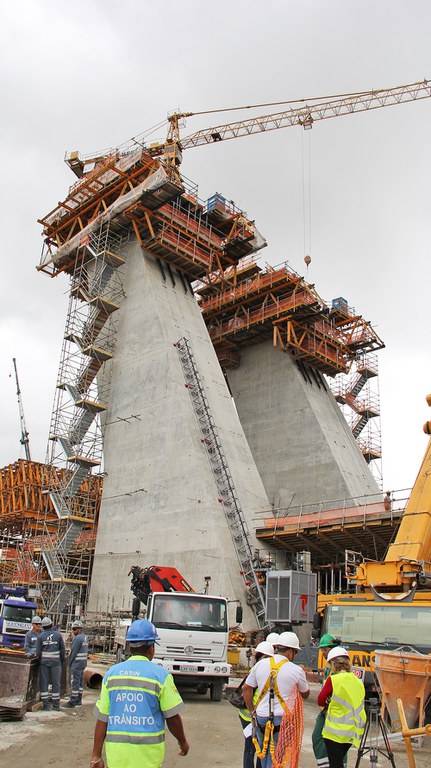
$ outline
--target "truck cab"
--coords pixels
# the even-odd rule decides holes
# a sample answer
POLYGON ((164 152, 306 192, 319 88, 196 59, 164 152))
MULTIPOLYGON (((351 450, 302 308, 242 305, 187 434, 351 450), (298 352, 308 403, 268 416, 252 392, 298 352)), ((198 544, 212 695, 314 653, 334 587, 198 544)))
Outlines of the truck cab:
POLYGON ((24 588, 0 586, 0 646, 5 648, 20 649, 24 647, 25 634, 31 629, 31 621, 36 609, 35 603, 27 600, 27 594, 24 588))
POLYGON ((199 693, 205 693, 209 688, 212 701, 221 701, 224 684, 228 682, 231 666, 227 662, 228 634, 228 617, 227 602, 225 598, 196 593, 162 592, 154 592, 149 596, 146 617, 155 624, 160 640, 156 646, 154 661, 172 674, 178 686, 194 687, 199 693))

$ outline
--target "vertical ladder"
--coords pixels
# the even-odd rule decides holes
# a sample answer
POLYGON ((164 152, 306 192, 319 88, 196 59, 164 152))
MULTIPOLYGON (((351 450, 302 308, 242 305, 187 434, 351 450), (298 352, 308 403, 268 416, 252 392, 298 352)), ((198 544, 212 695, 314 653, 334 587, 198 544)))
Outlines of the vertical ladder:
POLYGON ((199 375, 195 359, 188 339, 184 337, 174 345, 178 351, 186 383, 185 385, 189 392, 202 436, 201 441, 206 450, 219 494, 219 500, 223 507, 242 574, 245 581, 250 583, 249 590, 254 602, 251 606, 260 628, 265 627, 265 593, 253 563, 253 554, 250 542, 250 533, 236 491, 235 487, 214 421, 202 381, 199 375))

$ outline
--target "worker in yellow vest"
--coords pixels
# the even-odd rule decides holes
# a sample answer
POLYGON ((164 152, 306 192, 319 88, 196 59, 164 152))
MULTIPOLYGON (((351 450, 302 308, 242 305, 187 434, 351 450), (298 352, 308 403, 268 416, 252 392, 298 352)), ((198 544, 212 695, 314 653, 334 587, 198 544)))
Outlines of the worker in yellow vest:
POLYGON ((331 673, 328 677, 318 697, 319 706, 328 707, 322 734, 325 744, 330 768, 343 768, 343 760, 351 746, 359 747, 366 720, 364 704, 365 690, 363 682, 351 672, 351 666, 348 652, 343 647, 336 647, 329 651, 327 659, 331 664, 331 673))

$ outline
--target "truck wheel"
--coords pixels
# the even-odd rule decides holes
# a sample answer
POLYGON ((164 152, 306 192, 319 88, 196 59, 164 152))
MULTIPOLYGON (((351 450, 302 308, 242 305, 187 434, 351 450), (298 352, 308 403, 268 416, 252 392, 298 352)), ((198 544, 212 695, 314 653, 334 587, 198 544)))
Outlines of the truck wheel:
POLYGON ((224 681, 220 680, 221 681, 216 681, 211 684, 210 697, 212 701, 221 701, 224 685, 224 681))

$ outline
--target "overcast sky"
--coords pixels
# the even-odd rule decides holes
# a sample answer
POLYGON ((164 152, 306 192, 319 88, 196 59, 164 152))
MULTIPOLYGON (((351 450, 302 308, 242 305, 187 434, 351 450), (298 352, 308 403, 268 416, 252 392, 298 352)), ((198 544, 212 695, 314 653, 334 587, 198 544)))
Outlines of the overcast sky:
MULTIPOLYGON (((36 221, 63 200, 75 178, 63 161, 65 151, 77 149, 83 154, 120 144, 165 119, 168 112, 207 110, 384 88, 431 78, 430 0, 219 0, 215 3, 207 0, 75 0, 72 4, 55 0, 0 1, 2 222, 0 332, 0 467, 23 457, 12 357, 16 357, 33 460, 44 462, 67 306, 67 277, 52 279, 36 270, 42 246, 41 227, 36 221)), ((376 329, 387 345, 379 355, 384 486, 395 490, 413 485, 427 443, 421 426, 431 415, 424 398, 431 389, 429 328, 431 224, 429 210, 431 99, 316 123, 308 134, 297 127, 186 151, 181 171, 199 185, 200 198, 219 191, 245 209, 269 242, 261 260, 275 266, 286 261, 305 277, 304 255, 312 255, 307 278, 326 301, 343 295, 376 329), (304 220, 303 194, 311 203, 304 220)), ((232 114, 189 118, 184 133, 245 116, 232 114)))

